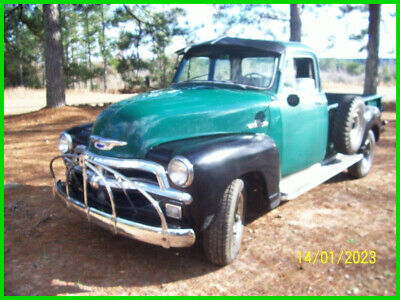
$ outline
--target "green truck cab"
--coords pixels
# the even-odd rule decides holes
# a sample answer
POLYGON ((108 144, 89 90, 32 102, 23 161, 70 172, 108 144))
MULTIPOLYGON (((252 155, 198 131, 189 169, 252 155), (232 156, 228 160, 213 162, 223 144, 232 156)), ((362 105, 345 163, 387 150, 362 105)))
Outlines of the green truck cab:
POLYGON ((364 96, 353 94, 329 94, 322 91, 317 58, 311 49, 301 43, 296 43, 230 38, 223 38, 187 47, 177 52, 181 59, 170 88, 142 94, 109 106, 99 115, 94 123, 74 127, 62 132, 59 141, 59 148, 62 153, 51 161, 50 169, 54 179, 54 195, 70 209, 99 225, 124 236, 164 247, 190 247, 201 235, 205 254, 213 263, 222 265, 230 263, 239 254, 243 231, 246 203, 250 201, 265 201, 270 210, 277 207, 282 199, 292 199, 345 170, 357 178, 367 175, 373 163, 375 144, 383 128, 381 118, 382 104, 380 96, 364 96), (58 159, 65 161, 65 178, 58 180, 52 165, 58 159))

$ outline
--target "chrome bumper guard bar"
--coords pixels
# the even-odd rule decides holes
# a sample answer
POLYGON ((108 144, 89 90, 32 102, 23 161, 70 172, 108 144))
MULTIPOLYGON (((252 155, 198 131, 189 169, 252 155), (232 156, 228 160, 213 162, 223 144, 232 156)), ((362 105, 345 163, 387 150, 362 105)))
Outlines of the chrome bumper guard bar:
POLYGON ((193 229, 169 229, 164 215, 159 203, 146 190, 152 193, 164 196, 170 195, 175 200, 181 201, 184 205, 191 202, 191 198, 188 194, 178 191, 170 189, 165 172, 163 167, 155 163, 139 160, 124 160, 110 159, 103 157, 97 157, 89 153, 83 153, 81 154, 65 154, 53 158, 50 163, 50 171, 54 181, 53 191, 55 199, 59 200, 64 204, 72 211, 87 218, 88 221, 110 230, 114 233, 155 245, 159 245, 165 248, 174 247, 189 247, 195 243, 195 234, 193 229), (106 171, 114 176, 113 184, 118 183, 121 189, 130 189, 139 191, 151 203, 158 215, 161 221, 161 227, 150 226, 125 219, 117 217, 114 198, 109 178, 105 178, 102 171, 106 171), (88 171, 95 174, 99 178, 106 190, 110 201, 112 214, 110 214, 88 206, 87 184, 88 182, 88 171), (131 180, 110 167, 110 165, 120 168, 129 168, 142 170, 150 172, 156 175, 159 185, 159 190, 152 186, 144 185, 135 180, 131 180), (83 186, 83 193, 84 203, 70 197, 68 179, 72 170, 77 167, 82 168, 83 186), (66 170, 65 193, 59 180, 58 182, 53 169, 53 162, 58 159, 63 159, 66 164, 66 170))

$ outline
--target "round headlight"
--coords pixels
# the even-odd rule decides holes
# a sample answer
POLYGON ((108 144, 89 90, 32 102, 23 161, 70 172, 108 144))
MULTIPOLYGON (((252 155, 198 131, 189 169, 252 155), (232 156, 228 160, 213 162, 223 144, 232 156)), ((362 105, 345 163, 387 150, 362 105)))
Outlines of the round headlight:
POLYGON ((58 148, 62 153, 66 153, 72 150, 72 140, 71 136, 67 133, 63 132, 60 136, 58 142, 58 148))
POLYGON ((187 187, 188 186, 192 183, 193 179, 193 166, 190 162, 189 160, 184 157, 180 156, 177 156, 172 159, 168 165, 168 175, 170 179, 175 185, 183 187, 187 187))

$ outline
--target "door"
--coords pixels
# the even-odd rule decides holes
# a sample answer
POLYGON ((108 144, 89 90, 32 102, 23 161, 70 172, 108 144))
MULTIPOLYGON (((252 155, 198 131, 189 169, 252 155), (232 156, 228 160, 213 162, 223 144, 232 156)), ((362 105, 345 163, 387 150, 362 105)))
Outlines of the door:
POLYGON ((281 129, 281 140, 278 146, 280 152, 281 164, 281 173, 282 177, 303 169, 323 160, 326 151, 328 132, 328 114, 327 101, 325 96, 320 90, 318 77, 316 73, 317 67, 316 62, 313 56, 303 54, 298 56, 294 55, 287 58, 282 71, 282 77, 276 105, 280 115, 281 129))

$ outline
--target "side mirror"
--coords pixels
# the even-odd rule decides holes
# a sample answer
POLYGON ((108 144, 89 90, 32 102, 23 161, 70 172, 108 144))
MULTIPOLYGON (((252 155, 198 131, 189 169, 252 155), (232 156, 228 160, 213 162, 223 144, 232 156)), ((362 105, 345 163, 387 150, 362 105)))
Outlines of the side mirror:
POLYGON ((298 105, 300 100, 298 96, 296 94, 292 94, 287 97, 287 101, 290 106, 296 106, 298 105))

